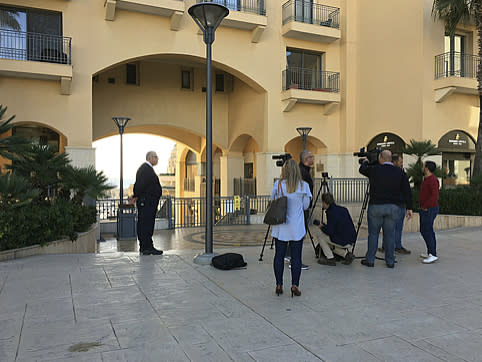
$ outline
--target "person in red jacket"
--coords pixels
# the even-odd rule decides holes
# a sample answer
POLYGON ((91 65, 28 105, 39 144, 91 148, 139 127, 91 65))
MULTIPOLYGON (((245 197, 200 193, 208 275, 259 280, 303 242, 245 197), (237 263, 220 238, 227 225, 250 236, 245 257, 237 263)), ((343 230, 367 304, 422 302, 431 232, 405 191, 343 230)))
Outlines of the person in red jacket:
POLYGON ((436 168, 435 162, 430 161, 426 161, 422 167, 422 171, 424 175, 424 179, 421 186, 419 197, 420 211, 419 210, 420 220, 420 231, 427 247, 427 253, 423 253, 419 256, 423 258, 423 263, 429 264, 438 260, 436 248, 436 239, 433 227, 434 221, 439 211, 438 201, 439 191, 439 182, 436 176, 433 174, 436 168))

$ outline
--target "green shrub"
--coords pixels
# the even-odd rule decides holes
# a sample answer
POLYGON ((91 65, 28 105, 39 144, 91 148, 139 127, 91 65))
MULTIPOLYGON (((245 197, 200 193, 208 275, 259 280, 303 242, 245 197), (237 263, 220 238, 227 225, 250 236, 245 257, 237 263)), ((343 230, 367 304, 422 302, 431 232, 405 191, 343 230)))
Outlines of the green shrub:
POLYGON ((38 205, 32 204, 15 208, 10 206, 5 207, 0 214, 0 250, 5 250, 25 247, 31 245, 40 244, 42 245, 48 242, 61 239, 68 237, 73 241, 77 239, 77 232, 85 232, 96 220, 96 212, 95 207, 75 205, 68 201, 58 199, 52 204, 46 204, 38 205))
MULTIPOLYGON (((459 187, 452 189, 439 189, 439 200, 440 214, 453 215, 482 216, 482 189, 470 187, 459 187)), ((415 212, 419 210, 419 191, 413 191, 413 204, 415 212)))

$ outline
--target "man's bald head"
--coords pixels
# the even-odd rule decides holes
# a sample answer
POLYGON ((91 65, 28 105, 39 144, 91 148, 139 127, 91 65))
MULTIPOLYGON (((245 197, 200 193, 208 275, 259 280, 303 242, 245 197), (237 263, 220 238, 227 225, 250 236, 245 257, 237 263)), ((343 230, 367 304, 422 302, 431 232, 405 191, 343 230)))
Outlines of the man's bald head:
POLYGON ((381 164, 382 163, 387 162, 391 162, 392 160, 392 155, 391 151, 387 150, 383 150, 380 154, 379 159, 381 164))

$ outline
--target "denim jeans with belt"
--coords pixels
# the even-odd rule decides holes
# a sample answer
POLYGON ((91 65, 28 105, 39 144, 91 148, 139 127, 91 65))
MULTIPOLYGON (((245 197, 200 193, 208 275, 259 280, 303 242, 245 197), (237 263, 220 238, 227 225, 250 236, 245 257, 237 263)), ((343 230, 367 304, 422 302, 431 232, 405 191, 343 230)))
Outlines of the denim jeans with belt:
POLYGON ((433 228, 434 221, 439 211, 439 205, 434 207, 428 208, 425 211, 421 209, 419 210, 420 222, 420 231, 425 242, 427 247, 427 253, 437 257, 436 246, 436 239, 435 234, 433 228))
POLYGON ((300 277, 301 273, 301 266, 302 262, 301 258, 302 252, 303 240, 295 241, 282 241, 275 238, 275 255, 273 264, 276 281, 276 285, 283 285, 284 259, 288 245, 288 243, 291 250, 291 265, 292 285, 299 286, 300 277))
POLYGON ((396 222, 399 218, 400 212, 399 206, 392 204, 369 204, 368 209, 368 249, 366 255, 366 260, 372 263, 374 262, 376 253, 377 251, 380 229, 383 229, 383 243, 385 250, 385 260, 387 264, 391 264, 395 263, 394 252, 395 226, 396 222))

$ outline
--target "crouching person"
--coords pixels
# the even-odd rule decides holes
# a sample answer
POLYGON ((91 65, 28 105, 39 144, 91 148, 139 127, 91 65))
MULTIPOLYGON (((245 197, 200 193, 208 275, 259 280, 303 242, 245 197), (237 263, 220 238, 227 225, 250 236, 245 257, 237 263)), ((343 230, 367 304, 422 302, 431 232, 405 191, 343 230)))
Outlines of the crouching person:
POLYGON ((335 266, 336 264, 334 253, 345 260, 341 262, 347 265, 352 263, 353 255, 349 250, 356 241, 356 231, 351 216, 346 208, 335 204, 332 193, 324 193, 322 196, 322 203, 323 207, 326 211, 326 224, 319 225, 321 230, 327 237, 320 233, 318 236, 319 245, 323 252, 325 257, 320 252, 319 264, 335 266))

